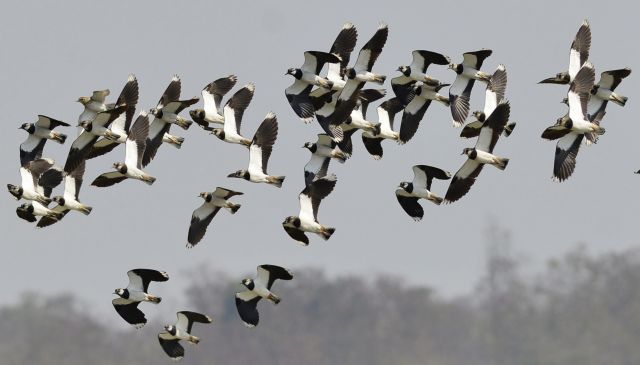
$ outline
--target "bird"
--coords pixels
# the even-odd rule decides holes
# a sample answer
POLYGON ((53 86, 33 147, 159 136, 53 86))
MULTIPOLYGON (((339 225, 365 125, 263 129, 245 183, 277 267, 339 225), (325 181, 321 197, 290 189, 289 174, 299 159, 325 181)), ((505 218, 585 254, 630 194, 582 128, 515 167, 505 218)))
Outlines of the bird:
POLYGON ((274 265, 261 265, 257 267, 257 275, 256 279, 246 278, 242 280, 242 285, 248 289, 235 294, 236 307, 239 315, 244 324, 248 327, 254 327, 258 325, 259 319, 259 313, 257 309, 257 303, 263 298, 275 304, 280 303, 281 298, 273 293, 271 289, 276 280, 291 280, 294 276, 292 272, 282 267, 274 265))
POLYGON ((55 141, 60 144, 64 144, 66 140, 67 136, 59 132, 52 130, 60 126, 68 127, 70 124, 42 115, 38 115, 38 120, 34 123, 24 123, 18 128, 24 130, 28 133, 28 137, 20 146, 20 162, 22 167, 29 162, 41 158, 44 146, 48 139, 55 141))
POLYGON ((412 100, 404 107, 401 123, 398 142, 403 145, 413 138, 432 100, 438 101, 448 107, 449 107, 449 97, 439 94, 438 91, 444 87, 449 86, 449 84, 440 84, 436 86, 432 86, 427 84, 421 84, 412 91, 413 95, 412 100))
POLYGON ((142 159, 146 146, 149 127, 148 115, 146 111, 142 111, 133 125, 125 143, 125 163, 119 162, 112 164, 116 171, 105 173, 97 177, 92 183, 93 186, 102 187, 107 187, 123 181, 128 178, 140 180, 152 186, 156 179, 142 170, 142 159))
POLYGON ((588 115, 593 116, 597 115, 601 110, 605 110, 607 103, 610 101, 620 106, 625 106, 628 99, 627 97, 614 92, 614 91, 623 79, 627 77, 631 74, 631 69, 627 68, 622 69, 612 70, 602 72, 599 82, 593 86, 587 107, 588 115))
POLYGON ((412 53, 412 63, 408 66, 398 66, 397 71, 401 72, 401 75, 396 77, 391 80, 392 89, 402 104, 407 105, 411 101, 413 88, 416 82, 420 82, 432 87, 437 87, 442 84, 437 80, 427 75, 426 71, 431 64, 444 65, 448 65, 450 61, 449 57, 436 52, 424 50, 414 50, 412 53))
MULTIPOLYGON (((552 180, 558 182, 562 182, 568 179, 573 173, 575 169, 577 157, 581 143, 585 137, 587 133, 580 133, 576 131, 571 131, 560 138, 559 139, 556 145, 552 180)), ((602 109, 594 118, 593 123, 600 123, 606 112, 602 109)))
POLYGON ((225 208, 233 215, 240 209, 241 205, 230 202, 228 199, 237 195, 243 195, 243 193, 220 187, 217 187, 214 192, 203 192, 198 195, 204 200, 202 205, 193 211, 188 233, 187 248, 192 248, 201 241, 205 234, 208 226, 221 208, 225 208))
MULTIPOLYGON (((344 87, 345 83, 344 79, 346 68, 349 62, 351 53, 354 49, 357 42, 358 33, 356 27, 351 23, 345 23, 331 46, 329 53, 336 55, 340 58, 340 62, 336 63, 328 63, 327 68, 327 79, 333 83, 332 89, 336 90, 340 90, 344 87)), ((318 90, 323 91, 327 89, 319 88, 318 90)))
POLYGON ((539 84, 551 83, 554 84, 564 84, 562 85, 570 84, 574 79, 578 72, 587 61, 589 57, 591 42, 591 30, 588 21, 585 19, 578 31, 571 46, 570 50, 569 67, 567 71, 559 72, 556 76, 545 79, 539 82, 539 84))
POLYGON ((371 72, 374 64, 381 53, 388 37, 389 30, 387 25, 382 23, 372 37, 360 50, 354 66, 345 68, 345 75, 347 80, 339 95, 334 112, 332 116, 338 124, 344 122, 355 106, 355 100, 358 96, 358 93, 362 88, 366 82, 374 82, 382 85, 386 79, 386 76, 377 74, 371 72))
POLYGON ((351 130, 360 129, 364 131, 368 131, 375 135, 380 133, 380 123, 376 123, 366 120, 366 113, 369 104, 380 99, 386 95, 386 89, 366 89, 361 91, 355 107, 352 111, 350 115, 340 126, 343 132, 343 134, 351 130))
POLYGON ((125 112, 121 114, 109 125, 109 130, 120 137, 113 139, 103 138, 95 142, 86 159, 94 158, 105 154, 111 151, 117 146, 125 142, 127 138, 132 120, 135 113, 139 95, 139 86, 135 75, 130 74, 115 104, 113 105, 107 105, 107 108, 111 108, 125 106, 125 112))
POLYGON ((120 106, 115 108, 98 113, 92 121, 84 121, 79 124, 84 128, 82 132, 74 141, 71 146, 64 168, 65 173, 70 173, 74 170, 86 159, 97 140, 101 137, 105 137, 108 139, 117 140, 120 136, 108 130, 107 127, 123 113, 126 111, 126 106, 120 106))
POLYGON ((394 97, 385 101, 377 108, 378 116, 378 121, 380 124, 380 133, 374 134, 368 131, 363 131, 362 136, 362 140, 367 151, 372 155, 375 160, 381 159, 383 155, 383 151, 381 143, 385 139, 390 139, 395 141, 399 141, 399 132, 393 131, 393 122, 395 115, 404 108, 398 99, 394 97))
POLYGON ((138 329, 143 327, 147 322, 145 315, 137 306, 142 302, 149 302, 155 304, 159 304, 163 298, 148 293, 148 289, 150 282, 165 282, 169 280, 167 272, 150 269, 137 268, 139 269, 133 269, 127 272, 129 283, 126 288, 119 288, 114 290, 113 294, 118 295, 118 298, 113 299, 112 303, 117 313, 128 323, 138 329))
POLYGON ((183 110, 195 104, 199 101, 199 97, 195 97, 185 100, 177 100, 169 102, 161 108, 151 108, 149 113, 155 117, 154 121, 159 119, 168 124, 175 124, 185 130, 189 129, 189 128, 193 122, 179 115, 183 110))
POLYGON ((486 120, 481 130, 474 148, 465 148, 462 154, 468 155, 466 161, 453 177, 444 198, 444 203, 451 203, 458 200, 468 193, 485 164, 490 164, 503 171, 507 166, 509 159, 500 157, 493 154, 493 150, 509 118, 510 112, 510 105, 508 101, 502 100, 497 106, 493 112, 486 120))
POLYGON ((256 183, 266 183, 280 188, 286 176, 272 176, 267 173, 267 164, 272 151, 272 148, 277 138, 278 127, 277 118, 274 112, 269 112, 255 133, 249 147, 249 165, 247 170, 239 170, 227 176, 231 178, 239 178, 256 183))
POLYGON ((63 177, 62 171, 54 165, 55 161, 48 158, 34 160, 21 167, 20 166, 21 185, 17 186, 12 184, 7 184, 8 191, 18 200, 23 199, 37 202, 46 206, 50 204, 52 200, 49 196, 51 194, 51 190, 61 182, 63 177))
POLYGON ((253 83, 249 83, 238 91, 228 100, 223 109, 224 118, 225 122, 222 128, 213 128, 211 133, 221 140, 230 143, 240 144, 249 147, 252 141, 240 135, 240 129, 244 112, 252 100, 255 90, 255 86, 253 83))
POLYGON ((463 62, 460 64, 453 63, 449 64, 449 69, 453 70, 457 75, 454 82, 449 89, 449 95, 450 107, 454 126, 459 127, 464 123, 469 113, 471 91, 476 80, 485 82, 489 82, 491 76, 479 70, 484 60, 492 54, 492 50, 484 49, 478 51, 463 53, 463 62))
MULTIPOLYGON (((161 118, 154 118, 149 128, 149 133, 144 154, 142 160, 142 166, 145 167, 154 159, 158 149, 165 139, 165 136, 170 132, 171 123, 168 123, 161 118)), ((170 102, 176 101, 180 98, 181 88, 181 80, 178 75, 174 75, 154 109, 157 111, 161 109, 170 102)))
MULTIPOLYGON (((61 183, 63 176, 63 172, 59 167, 55 166, 53 160, 47 159, 33 160, 27 167, 32 169, 38 177, 32 183, 27 180, 26 184, 35 183, 35 192, 49 201, 53 189, 61 183)), ((38 216, 43 217, 47 217, 53 220, 60 220, 64 216, 60 213, 48 208, 48 203, 44 204, 34 200, 20 205, 16 210, 17 215, 21 218, 31 223, 36 221, 38 216)), ((18 199, 13 192, 11 193, 18 199)), ((24 173, 21 170, 21 175, 24 173)))
POLYGON ((319 134, 316 143, 308 142, 301 147, 308 149, 312 153, 310 160, 304 167, 305 184, 308 185, 317 177, 321 177, 326 176, 329 164, 331 159, 335 159, 342 163, 344 163, 349 156, 337 147, 337 143, 330 138, 327 134, 319 134))
POLYGON ((326 242, 335 232, 335 228, 325 226, 319 223, 317 217, 319 206, 322 200, 330 194, 333 190, 338 179, 334 173, 328 176, 317 178, 303 189, 299 195, 299 200, 300 210, 298 216, 290 216, 285 219, 282 224, 284 229, 290 237, 294 239, 296 242, 305 246, 309 245, 309 240, 305 232, 315 233, 322 237, 326 242))
MULTIPOLYGON (((597 123, 591 121, 588 112, 588 103, 591 96, 591 92, 595 79, 595 70, 592 64, 587 62, 580 70, 571 83, 567 96, 567 103, 569 107, 569 111, 568 118, 559 118, 557 124, 546 129, 542 134, 542 138, 549 139, 558 139, 572 132, 580 134, 593 133, 600 135, 605 133, 605 129, 599 125, 599 119, 597 123)), ((567 146, 568 141, 564 141, 563 146, 567 146)), ((600 119, 605 115, 602 112, 600 119)))
POLYGON ((328 89, 332 88, 333 82, 319 75, 325 63, 340 63, 341 59, 338 55, 319 51, 305 51, 304 56, 305 60, 301 68, 289 68, 285 74, 292 75, 295 79, 293 83, 285 89, 285 95, 290 105, 294 111, 305 123, 309 123, 313 119, 314 113, 314 109, 309 97, 312 87, 316 86, 328 89))
POLYGON ((191 334, 193 325, 195 322, 208 324, 212 322, 212 318, 206 315, 200 313, 189 311, 181 311, 177 313, 178 321, 173 325, 167 325, 163 328, 166 330, 158 334, 158 339, 161 346, 165 352, 172 360, 177 361, 181 360, 184 356, 184 347, 179 343, 182 339, 194 345, 200 342, 199 338, 191 334))
POLYGON ((221 102, 223 97, 234 87, 237 82, 237 76, 232 74, 226 77, 219 78, 208 84, 203 88, 201 92, 203 103, 203 108, 199 108, 189 111, 189 113, 193 121, 205 130, 210 131, 213 129, 209 126, 211 123, 220 124, 224 124, 224 117, 221 110, 221 102))
MULTIPOLYGON (((502 64, 500 64, 491 76, 491 80, 487 84, 485 94, 485 102, 483 111, 476 111, 472 113, 477 120, 465 125, 461 132, 460 136, 464 138, 470 138, 478 136, 485 120, 493 111, 498 104, 500 102, 505 99, 506 88, 507 84, 507 74, 506 67, 502 64)), ((517 123, 508 123, 505 127, 503 134, 507 137, 512 133, 517 123)))
POLYGON ((103 90, 99 90, 93 91, 92 96, 88 97, 84 96, 78 98, 77 101, 82 104, 84 108, 78 119, 78 124, 86 121, 90 122, 96 117, 98 113, 103 112, 107 110, 106 97, 110 95, 110 89, 105 89, 103 90))
MULTIPOLYGON (((332 91, 321 96, 316 99, 312 96, 312 102, 316 110, 315 115, 318 122, 327 135, 329 135, 334 141, 339 142, 344 138, 343 131, 341 127, 342 122, 347 120, 344 118, 335 118, 334 115, 336 111, 336 105, 339 94, 332 91)), ((356 99, 349 99, 351 100, 344 101, 343 104, 349 104, 348 109, 353 109, 356 105, 356 99)))
MULTIPOLYGON (((56 196, 52 198, 52 201, 59 204, 51 210, 61 213, 63 218, 70 210, 74 210, 80 212, 85 215, 89 215, 93 208, 81 203, 78 198, 85 170, 85 160, 70 174, 66 174, 64 177, 64 192, 62 196, 56 196)), ((41 228, 49 226, 59 221, 48 217, 42 217, 36 226, 41 228)))
POLYGON ((416 165, 412 167, 414 177, 412 182, 401 182, 395 192, 396 197, 399 203, 405 212, 416 221, 420 221, 423 217, 424 211, 418 200, 422 198, 430 201, 437 205, 441 204, 443 199, 434 193, 430 191, 433 179, 449 180, 451 177, 451 173, 438 168, 426 165, 416 165))

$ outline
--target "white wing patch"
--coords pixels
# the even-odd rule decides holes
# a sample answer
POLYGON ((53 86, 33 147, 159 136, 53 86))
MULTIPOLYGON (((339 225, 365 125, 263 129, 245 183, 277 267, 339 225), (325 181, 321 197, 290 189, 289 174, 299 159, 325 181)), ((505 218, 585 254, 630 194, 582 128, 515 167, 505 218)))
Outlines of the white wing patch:
POLYGON ((315 221, 313 210, 312 200, 310 196, 301 193, 299 196, 300 209, 299 216, 300 220, 303 221, 311 222, 315 221))
POLYGON ((250 150, 249 163, 248 170, 251 175, 263 175, 262 156, 262 148, 252 143, 249 149, 250 150))

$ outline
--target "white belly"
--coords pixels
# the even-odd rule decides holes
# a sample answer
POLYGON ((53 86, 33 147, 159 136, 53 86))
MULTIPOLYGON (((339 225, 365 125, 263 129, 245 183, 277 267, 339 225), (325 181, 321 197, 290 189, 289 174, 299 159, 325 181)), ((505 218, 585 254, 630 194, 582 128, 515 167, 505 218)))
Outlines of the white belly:
POLYGON ((479 150, 476 150, 477 154, 476 158, 475 160, 480 163, 487 164, 495 164, 497 159, 498 159, 497 156, 487 152, 479 150))

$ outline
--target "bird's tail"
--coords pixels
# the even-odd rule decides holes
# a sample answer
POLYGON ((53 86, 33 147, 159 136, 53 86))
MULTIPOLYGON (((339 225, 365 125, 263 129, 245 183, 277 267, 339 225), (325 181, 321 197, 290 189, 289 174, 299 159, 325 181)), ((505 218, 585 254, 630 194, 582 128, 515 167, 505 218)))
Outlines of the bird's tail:
POLYGON ((494 165, 495 166, 501 170, 503 170, 507 167, 509 160, 508 158, 504 158, 496 157, 494 165))
POLYGON ((119 140, 121 136, 120 135, 109 130, 108 129, 105 133, 104 137, 109 140, 114 141, 115 141, 119 140))
POLYGON ((45 216, 56 221, 57 221, 61 220, 64 216, 64 214, 60 212, 50 211, 48 212, 47 212, 45 216))
POLYGON ((232 213, 230 214, 234 214, 240 209, 241 205, 239 204, 237 204, 231 203, 229 201, 227 209, 232 213))
POLYGON ((200 341, 201 340, 197 337, 192 335, 190 335, 188 339, 188 342, 195 345, 199 343, 200 341))
POLYGON ((178 117, 175 122, 178 126, 185 130, 189 129, 189 128, 193 122, 191 120, 180 117, 178 117))
POLYGON ((476 74, 477 79, 480 81, 487 82, 487 83, 490 82, 491 78, 491 75, 481 71, 478 71, 476 74))
POLYGON ((506 125, 503 131, 503 134, 507 137, 509 137, 515 128, 516 127, 516 123, 514 122, 515 123, 510 123, 506 125))
POLYGON ((144 175, 146 176, 143 176, 142 180, 149 185, 153 185, 153 184, 156 180, 156 178, 149 175, 144 175))
POLYGON ((340 150, 334 150, 333 154, 336 159, 341 163, 345 163, 345 162, 349 157, 347 154, 340 150))
POLYGON ((272 293, 270 293, 268 297, 268 300, 275 304, 279 304, 281 302, 281 298, 272 293))
POLYGON ((620 95, 616 93, 612 92, 610 98, 611 101, 620 106, 625 106, 628 99, 628 97, 620 95))
POLYGON ((321 234, 321 235, 324 240, 328 240, 332 235, 335 231, 335 228, 327 227, 322 227, 321 234))
POLYGON ((387 77, 385 75, 381 75, 376 74, 373 78, 373 82, 383 85, 387 77))
POLYGON ((432 201, 433 203, 437 205, 441 205, 444 199, 434 194, 431 194, 431 195, 428 200, 432 201))
POLYGON ((436 100, 440 102, 446 106, 449 107, 450 105, 450 101, 448 97, 439 94, 436 96, 436 100))
POLYGON ((148 294, 147 296, 147 300, 152 303, 155 304, 159 304, 162 300, 162 298, 160 297, 148 294))
POLYGON ((52 139, 60 144, 64 144, 66 140, 67 136, 64 134, 57 132, 52 132, 52 139))
POLYGON ((85 215, 89 215, 91 212, 93 208, 91 206, 81 205, 81 208, 80 206, 79 211, 85 215))
POLYGON ((36 199, 36 201, 44 205, 44 206, 48 206, 51 203, 52 199, 44 196, 38 196, 36 199))
POLYGON ((285 179, 285 176, 269 176, 268 179, 268 183, 273 185, 279 188, 281 188, 282 185, 285 179))
POLYGON ((326 78, 318 78, 318 83, 320 87, 327 89, 332 89, 334 83, 326 78))
POLYGON ((180 149, 184 140, 184 138, 171 135, 166 135, 166 142, 176 148, 180 149))
POLYGON ((592 123, 593 132, 599 135, 603 135, 605 132, 605 128, 601 127, 600 125, 596 123, 592 123))

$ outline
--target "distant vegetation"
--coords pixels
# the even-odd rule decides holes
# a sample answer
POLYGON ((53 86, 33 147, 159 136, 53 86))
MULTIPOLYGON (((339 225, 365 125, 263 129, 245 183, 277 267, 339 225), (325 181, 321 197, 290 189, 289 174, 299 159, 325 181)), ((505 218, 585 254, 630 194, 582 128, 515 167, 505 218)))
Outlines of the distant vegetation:
MULTIPOLYGON (((368 365, 425 365, 625 365, 640 364, 640 252, 630 251, 592 256, 580 247, 550 262, 544 271, 535 275, 523 273, 523 262, 504 245, 497 244, 488 249, 486 271, 472 294, 444 300, 427 288, 404 286, 400 280, 379 279, 375 284, 356 277, 329 280, 318 270, 298 270, 296 279, 277 288, 284 301, 276 307, 266 302, 260 307, 262 321, 256 329, 246 329, 238 318, 231 293, 237 286, 231 282, 197 282, 186 293, 195 308, 212 308, 213 325, 197 327, 196 333, 204 340, 195 348, 187 345, 185 364, 211 364, 238 365, 254 364, 307 365, 311 364, 368 365)), ((157 343, 155 335, 164 324, 151 322, 142 331, 128 330, 119 332, 91 320, 70 295, 46 298, 26 294, 19 304, 0 308, 0 364, 5 365, 63 364, 68 365, 137 364, 141 365, 171 363, 157 343)), ((113 320, 121 320, 114 312, 113 320)))

